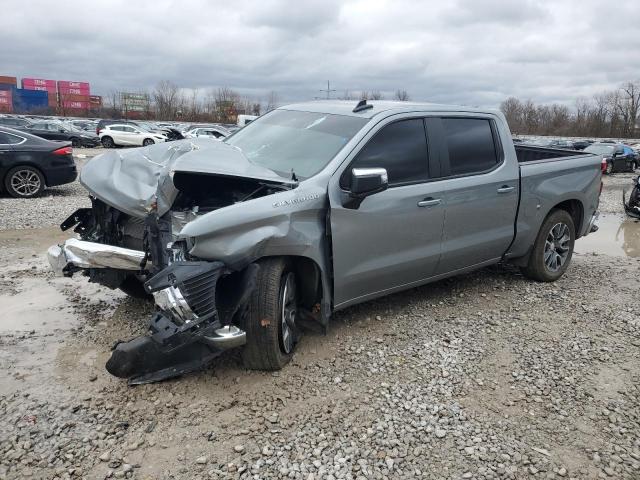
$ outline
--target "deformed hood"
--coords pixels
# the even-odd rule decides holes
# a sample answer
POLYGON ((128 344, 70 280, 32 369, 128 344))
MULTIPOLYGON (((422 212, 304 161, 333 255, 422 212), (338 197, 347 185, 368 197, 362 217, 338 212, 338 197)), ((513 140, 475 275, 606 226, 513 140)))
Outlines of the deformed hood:
POLYGON ((220 141, 204 138, 156 144, 149 147, 117 150, 112 150, 93 158, 81 169, 80 182, 93 195, 108 204, 130 215, 143 218, 152 210, 152 204, 157 203, 158 214, 162 215, 168 211, 176 198, 178 192, 172 181, 172 172, 190 172, 232 177, 249 178, 273 183, 288 184, 296 183, 264 167, 251 163, 238 149, 220 141))

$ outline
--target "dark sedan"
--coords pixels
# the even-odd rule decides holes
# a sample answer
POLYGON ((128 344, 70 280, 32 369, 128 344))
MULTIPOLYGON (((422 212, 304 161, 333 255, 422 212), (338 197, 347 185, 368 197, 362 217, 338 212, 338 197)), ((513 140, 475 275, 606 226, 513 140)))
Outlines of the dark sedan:
POLYGON ((605 174, 610 174, 615 172, 628 171, 634 172, 638 165, 638 160, 634 151, 628 146, 621 144, 600 142, 602 143, 595 143, 585 149, 584 152, 600 155, 606 163, 605 170, 605 174))
POLYGON ((77 176, 77 171, 72 152, 72 148, 69 142, 56 142, 47 140, 20 130, 0 126, 0 185, 9 195, 19 198, 30 198, 38 195, 47 187, 55 186, 73 182, 77 176))
POLYGON ((99 137, 90 132, 83 131, 78 128, 53 121, 39 121, 25 128, 24 130, 45 139, 51 140, 70 141, 74 147, 95 147, 101 144, 99 137))

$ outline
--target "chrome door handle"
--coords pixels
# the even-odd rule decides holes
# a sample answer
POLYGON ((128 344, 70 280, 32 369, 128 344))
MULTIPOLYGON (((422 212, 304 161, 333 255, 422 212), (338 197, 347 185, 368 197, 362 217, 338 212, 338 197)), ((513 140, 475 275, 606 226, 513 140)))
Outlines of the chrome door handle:
POLYGON ((515 188, 514 186, 502 186, 502 187, 497 190, 497 191, 499 194, 512 192, 513 190, 514 192, 515 188))
POLYGON ((427 207, 439 205, 441 203, 441 199, 434 199, 431 198, 420 201, 417 203, 418 207, 427 207))

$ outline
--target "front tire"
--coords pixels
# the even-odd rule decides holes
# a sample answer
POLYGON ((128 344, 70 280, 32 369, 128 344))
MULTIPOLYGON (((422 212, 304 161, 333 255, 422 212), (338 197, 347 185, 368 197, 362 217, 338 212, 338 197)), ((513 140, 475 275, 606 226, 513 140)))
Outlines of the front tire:
POLYGON ((542 282, 552 282, 557 280, 566 272, 571 260, 575 242, 575 228, 573 218, 566 210, 553 210, 547 217, 543 223, 538 234, 530 257, 527 266, 522 269, 522 273, 528 278, 542 282))
POLYGON ((632 174, 637 168, 637 163, 634 161, 632 161, 630 167, 632 174))
POLYGON ((154 140, 150 139, 144 139, 142 145, 146 147, 147 146, 153 145, 155 143, 154 140))
POLYGON ((115 145, 113 140, 112 138, 108 136, 104 136, 101 140, 101 142, 104 148, 114 148, 115 145))
POLYGON ((245 322, 244 328, 247 334, 247 342, 242 352, 242 357, 245 367, 249 369, 273 371, 282 369, 291 360, 298 338, 298 329, 296 325, 296 318, 298 311, 298 298, 296 277, 290 263, 284 259, 275 258, 261 261, 257 286, 252 296, 245 322))
POLYGON ((81 147, 81 141, 79 138, 75 138, 75 137, 71 139, 72 147, 77 148, 81 147))
POLYGON ((118 288, 124 293, 133 298, 150 300, 153 297, 145 291, 144 287, 143 282, 134 276, 132 275, 128 275, 118 288))
POLYGON ((6 191, 14 198, 31 198, 39 195, 45 189, 45 179, 41 172, 36 168, 28 166, 20 166, 10 169, 6 176, 4 183, 6 191))

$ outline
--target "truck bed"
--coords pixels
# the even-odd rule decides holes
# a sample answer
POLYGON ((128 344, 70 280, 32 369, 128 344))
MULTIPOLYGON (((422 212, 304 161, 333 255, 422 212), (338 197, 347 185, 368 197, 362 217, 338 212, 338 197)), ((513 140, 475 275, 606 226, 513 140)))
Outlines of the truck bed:
POLYGON ((578 200, 582 206, 577 213, 579 217, 577 237, 584 235, 591 215, 597 210, 601 180, 600 157, 593 154, 575 151, 532 146, 515 146, 520 169, 520 200, 516 223, 516 235, 508 255, 516 258, 527 253, 533 243, 544 218, 552 207, 564 201, 578 200))
POLYGON ((546 147, 530 145, 521 145, 518 144, 514 145, 517 157, 519 163, 526 163, 535 161, 555 159, 556 158, 569 157, 581 155, 585 155, 585 152, 571 150, 550 148, 546 147))

